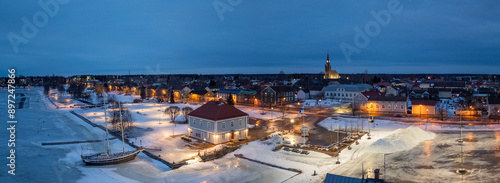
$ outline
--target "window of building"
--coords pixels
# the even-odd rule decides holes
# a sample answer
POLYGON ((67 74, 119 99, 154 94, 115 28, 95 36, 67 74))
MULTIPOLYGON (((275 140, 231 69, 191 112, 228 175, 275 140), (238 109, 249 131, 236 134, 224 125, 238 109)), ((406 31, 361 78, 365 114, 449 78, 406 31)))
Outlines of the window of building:
POLYGON ((385 109, 385 105, 382 105, 382 108, 385 109))
POLYGON ((209 122, 207 122, 207 129, 211 129, 211 123, 209 122))
POLYGON ((243 126, 242 123, 242 119, 239 120, 239 125, 242 126, 243 126))
POLYGON ((234 127, 234 121, 231 121, 230 123, 230 127, 234 127))
POLYGON ((391 105, 388 105, 388 109, 391 109, 391 105))
POLYGON ((401 105, 401 109, 404 109, 404 107, 405 106, 401 105))
POLYGON ((222 129, 225 129, 226 127, 226 125, 224 121, 222 124, 222 129))
POLYGON ((394 109, 397 109, 397 105, 396 106, 395 104, 394 109))

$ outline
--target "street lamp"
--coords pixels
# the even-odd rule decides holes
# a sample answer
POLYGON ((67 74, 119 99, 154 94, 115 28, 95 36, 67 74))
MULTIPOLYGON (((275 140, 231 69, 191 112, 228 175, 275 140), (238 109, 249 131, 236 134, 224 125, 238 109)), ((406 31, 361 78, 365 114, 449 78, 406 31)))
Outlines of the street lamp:
POLYGON ((427 123, 429 122, 429 111, 430 110, 426 109, 427 123))
POLYGON ((386 156, 390 154, 391 153, 385 153, 384 156, 384 177, 383 175, 385 181, 386 178, 386 156))
POLYGON ((462 110, 462 105, 460 105, 460 139, 458 140, 459 144, 462 144, 463 142, 462 131, 463 131, 462 116, 462 112, 463 108, 462 110))
POLYGON ((419 109, 420 107, 420 117, 422 117, 422 105, 420 103, 419 107, 420 105, 419 109))
POLYGON ((340 138, 339 134, 340 130, 339 123, 337 123, 337 159, 336 164, 340 164, 339 158, 340 152, 340 143, 339 138, 340 140, 339 136, 340 138))

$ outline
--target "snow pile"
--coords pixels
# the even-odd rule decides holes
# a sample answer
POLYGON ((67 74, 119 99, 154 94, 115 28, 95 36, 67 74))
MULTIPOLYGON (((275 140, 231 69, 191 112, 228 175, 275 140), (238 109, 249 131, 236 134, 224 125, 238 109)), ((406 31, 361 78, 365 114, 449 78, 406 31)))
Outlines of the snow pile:
POLYGON ((411 149, 416 146, 420 143, 424 141, 433 139, 436 135, 434 133, 425 131, 417 127, 411 126, 407 128, 395 130, 394 132, 387 136, 378 140, 369 146, 367 147, 366 151, 376 153, 391 153, 411 149))

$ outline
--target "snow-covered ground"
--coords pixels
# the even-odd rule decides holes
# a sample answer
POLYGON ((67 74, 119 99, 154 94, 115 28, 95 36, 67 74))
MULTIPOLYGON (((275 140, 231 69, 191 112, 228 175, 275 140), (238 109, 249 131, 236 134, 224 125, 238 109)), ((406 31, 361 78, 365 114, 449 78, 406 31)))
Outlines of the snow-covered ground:
MULTIPOLYGON (((237 106, 237 108, 246 113, 250 115, 248 116, 252 118, 257 118, 261 119, 270 120, 277 119, 283 117, 283 113, 281 112, 268 111, 264 111, 258 108, 249 107, 245 106, 237 106)), ((297 117, 297 115, 285 113, 285 118, 293 118, 297 117)))
MULTIPOLYGON (((461 180, 459 175, 454 172, 459 166, 459 159, 460 147, 455 140, 460 139, 460 129, 459 125, 442 125, 422 123, 416 124, 407 123, 385 120, 376 120, 370 127, 371 135, 372 139, 368 140, 366 135, 361 139, 359 145, 353 145, 353 150, 344 150, 340 156, 341 165, 331 170, 330 173, 353 177, 361 177, 361 167, 365 167, 365 172, 369 173, 368 176, 373 177, 372 169, 383 169, 383 164, 384 154, 388 152, 388 161, 391 165, 386 169, 391 170, 387 174, 389 181, 442 182, 457 182, 461 180), (446 162, 446 164, 441 164, 441 162, 446 162)), ((475 154, 471 152, 483 149, 494 149, 500 147, 500 138, 499 125, 491 125, 475 126, 464 124, 464 135, 465 141, 489 134, 494 133, 495 139, 483 139, 479 143, 469 142, 465 142, 465 146, 464 150, 466 154, 475 154)), ((470 164, 475 164, 476 168, 469 176, 465 176, 465 179, 481 182, 499 181, 495 177, 495 171, 490 171, 491 168, 478 166, 481 164, 484 165, 486 160, 482 159, 478 157, 474 157, 475 160, 470 164)), ((356 118, 328 118, 321 122, 320 125, 326 127, 334 126, 334 131, 338 123, 342 127, 347 124, 350 128, 350 122, 361 124, 361 120, 356 118)), ((485 155, 497 157, 489 162, 492 167, 500 162, 500 153, 490 151, 485 155)), ((364 118, 365 131, 367 122, 364 118)))
MULTIPOLYGON (((198 150, 187 147, 185 142, 178 138, 173 138, 170 136, 174 135, 187 134, 187 124, 178 124, 170 123, 171 117, 164 113, 165 109, 171 106, 176 106, 180 108, 189 107, 193 109, 196 109, 202 105, 175 103, 177 104, 162 103, 164 104, 152 103, 131 103, 138 96, 128 95, 123 95, 115 93, 111 93, 110 95, 114 95, 117 100, 123 102, 130 102, 123 104, 123 107, 128 108, 132 115, 135 127, 128 139, 138 145, 160 147, 162 151, 153 152, 158 155, 159 155, 169 162, 178 162, 192 157, 198 154, 198 150)), ((80 109, 76 110, 77 113, 85 117, 95 123, 100 125, 105 126, 104 119, 104 108, 91 108, 89 109, 80 109)), ((247 113, 251 117, 269 120, 278 118, 282 116, 282 113, 266 111, 263 115, 261 110, 250 107, 238 106, 239 109, 247 113)), ((178 122, 184 122, 185 118, 180 114, 174 119, 178 122)), ((291 117, 294 115, 286 114, 286 117, 291 117)))
MULTIPOLYGON (((197 108, 197 105, 183 104, 166 104, 144 103, 128 103, 123 105, 123 107, 128 108, 132 115, 134 128, 130 135, 129 140, 140 146, 149 146, 160 147, 163 151, 154 152, 170 162, 178 162, 192 157, 196 155, 197 151, 186 147, 186 143, 178 138, 173 138, 170 136, 174 135, 187 134, 187 124, 175 124, 170 122, 171 119, 169 115, 165 114, 163 111, 167 108, 174 105, 180 108, 186 107, 197 108)), ((75 111, 78 113, 97 124, 105 126, 104 119, 104 108, 92 108, 90 109, 80 109, 75 111)), ((185 118, 180 114, 174 119, 178 122, 184 122, 185 118)))
MULTIPOLYGON (((455 142, 459 137, 460 129, 457 125, 415 124, 384 120, 378 120, 370 125, 371 139, 366 136, 362 137, 358 145, 353 145, 351 150, 344 149, 340 154, 341 165, 335 164, 336 158, 321 153, 309 151, 309 156, 281 150, 275 152, 271 150, 281 141, 276 137, 263 141, 257 140, 248 144, 218 160, 207 162, 190 161, 188 165, 173 170, 141 153, 135 160, 124 164, 96 167, 86 166, 81 162, 80 154, 103 151, 107 148, 104 142, 95 143, 41 146, 41 142, 54 142, 80 140, 105 139, 105 132, 89 125, 68 112, 74 110, 99 124, 103 125, 103 109, 56 109, 42 94, 42 89, 32 89, 31 94, 29 108, 16 110, 19 120, 17 133, 19 142, 16 147, 17 176, 0 176, 0 182, 34 182, 42 180, 48 182, 229 182, 303 182, 321 182, 327 172, 354 177, 361 177, 361 166, 364 165, 365 170, 378 168, 382 169, 384 153, 390 153, 387 157, 387 178, 395 182, 405 181, 426 182, 453 182, 460 181, 460 177, 453 171, 458 167, 460 146, 455 142), (234 157, 234 154, 242 154, 246 157, 284 167, 302 170, 304 172, 296 176, 295 172, 274 168, 234 157), (318 176, 311 176, 315 170, 318 176)), ((200 105, 178 104, 159 104, 149 103, 133 104, 123 104, 129 108, 134 116, 138 130, 134 132, 136 136, 129 139, 138 144, 163 146, 162 157, 181 159, 194 155, 198 152, 185 147, 185 143, 177 138, 170 137, 173 129, 175 134, 187 134, 187 125, 169 123, 169 118, 158 110, 174 105, 181 107, 189 106, 195 109, 200 105)), ((500 162, 500 129, 499 125, 479 126, 465 125, 464 134, 465 167, 471 171, 465 177, 465 181, 488 182, 498 182, 500 162)), ((361 120, 354 118, 327 118, 319 124, 333 131, 339 123, 342 130, 347 125, 361 126, 361 120)), ((119 151, 123 148, 120 139, 110 140, 112 151, 119 151)), ((293 135, 284 135, 285 141, 292 143, 301 141, 300 137, 293 135)), ((259 111, 245 106, 242 110, 252 115, 260 115, 259 111)), ((0 155, 6 157, 8 151, 2 151, 0 155)), ((6 97, 1 97, 0 101, 5 103, 6 97)), ((366 120, 363 129, 368 130, 366 120)), ((177 121, 183 121, 183 117, 178 117, 177 121)), ((6 91, 2 89, 1 94, 6 95, 6 91)), ((2 138, 8 139, 5 133, 2 138)), ((0 106, 5 110, 5 105, 0 106)))

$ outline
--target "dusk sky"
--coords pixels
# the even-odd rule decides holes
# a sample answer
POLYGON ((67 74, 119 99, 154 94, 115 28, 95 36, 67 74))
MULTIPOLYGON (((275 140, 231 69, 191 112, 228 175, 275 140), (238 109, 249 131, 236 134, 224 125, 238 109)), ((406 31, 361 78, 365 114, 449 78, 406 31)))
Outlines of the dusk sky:
POLYGON ((363 73, 366 69, 370 73, 459 73, 500 74, 500 4, 497 0, 471 1, 401 1, 398 6, 389 0, 355 1, 241 0, 143 1, 123 1, 74 0, 59 5, 58 10, 49 5, 49 13, 36 1, 0 1, 0 49, 0 67, 7 76, 7 68, 16 68, 19 75, 31 75, 128 74, 129 70, 133 74, 224 74, 277 73, 282 70, 286 73, 319 73, 323 71, 327 52, 329 51, 333 69, 341 73, 363 73), (355 42, 357 28, 371 40, 360 48, 355 42), (357 50, 349 56, 343 53, 342 45, 349 45, 357 50), (381 23, 371 12, 389 12, 390 19, 383 15, 381 23), (35 32, 27 29, 23 18, 36 28, 35 32))

